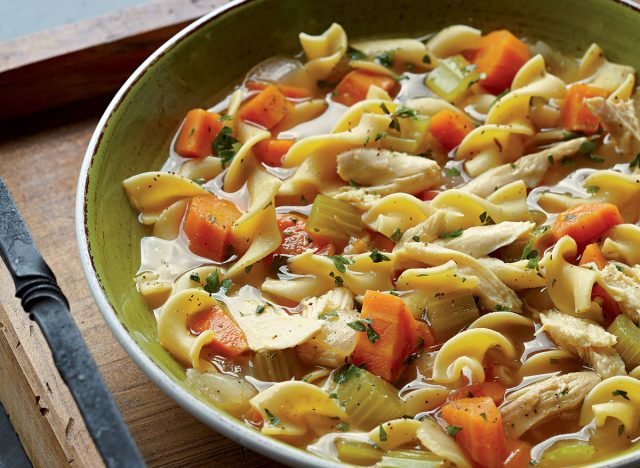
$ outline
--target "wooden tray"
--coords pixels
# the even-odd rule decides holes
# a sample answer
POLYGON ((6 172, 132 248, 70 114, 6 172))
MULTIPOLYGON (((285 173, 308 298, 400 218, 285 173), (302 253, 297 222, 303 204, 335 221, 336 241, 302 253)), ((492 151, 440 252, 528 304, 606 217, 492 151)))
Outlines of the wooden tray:
MULTIPOLYGON (((59 283, 69 300, 72 313, 147 463, 151 466, 190 466, 208 464, 227 466, 280 466, 274 462, 244 448, 200 423, 173 402, 143 374, 117 343, 99 313, 84 279, 77 251, 74 228, 75 193, 81 162, 90 137, 100 116, 114 91, 149 53, 189 22, 225 2, 221 0, 162 0, 114 14, 31 36, 0 45, 0 174, 6 181, 43 255, 57 276, 59 283)), ((69 392, 55 369, 45 341, 38 328, 20 308, 8 273, 0 261, 0 399, 34 466, 103 466, 69 392)))

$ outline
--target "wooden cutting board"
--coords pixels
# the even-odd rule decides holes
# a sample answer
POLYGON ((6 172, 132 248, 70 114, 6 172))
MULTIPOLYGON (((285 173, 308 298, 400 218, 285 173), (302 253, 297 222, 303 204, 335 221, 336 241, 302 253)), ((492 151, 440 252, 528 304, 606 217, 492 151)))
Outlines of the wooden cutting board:
MULTIPOLYGON (((146 377, 120 347, 102 319, 84 279, 76 246, 74 227, 75 192, 82 159, 92 133, 111 95, 141 61, 159 45, 190 21, 226 2, 222 0, 162 0, 107 16, 82 22, 0 45, 0 141, 0 170, 44 257, 57 276, 59 283, 69 300, 72 314, 98 365, 147 463, 151 466, 196 466, 210 464, 225 466, 280 466, 268 459, 250 451, 210 429, 182 410, 146 377)), ((69 392, 55 369, 45 341, 38 328, 23 311, 15 298, 12 279, 0 261, 0 399, 34 466, 103 466, 69 392)))

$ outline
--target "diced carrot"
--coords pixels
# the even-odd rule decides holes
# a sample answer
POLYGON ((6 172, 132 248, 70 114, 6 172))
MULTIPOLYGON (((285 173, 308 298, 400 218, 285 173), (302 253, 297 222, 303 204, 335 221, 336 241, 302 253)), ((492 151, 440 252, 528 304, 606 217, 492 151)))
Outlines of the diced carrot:
MULTIPOLYGON (((598 284, 594 284, 592 291, 592 299, 596 300, 601 306, 605 321, 605 325, 609 325, 614 320, 616 316, 622 313, 618 304, 603 287, 598 284)), ((595 264, 599 270, 602 270, 608 263, 597 244, 593 243, 586 246, 582 254, 579 264, 581 266, 591 263, 595 264)))
POLYGON ((261 161, 271 166, 278 167, 282 166, 282 159, 284 156, 295 142, 295 140, 285 139, 265 139, 255 144, 252 148, 254 155, 261 161))
POLYGON ((480 39, 479 47, 472 55, 472 60, 477 66, 478 71, 486 74, 486 78, 480 81, 483 88, 492 93, 497 95, 511 86, 513 79, 521 67, 532 57, 528 47, 508 30, 498 30, 490 33, 480 39))
POLYGON ((423 200, 424 201, 429 201, 433 200, 436 196, 440 194, 442 192, 439 190, 426 190, 419 195, 419 198, 423 200))
POLYGON ((273 255, 298 255, 309 249, 317 249, 316 253, 320 255, 331 255, 335 253, 335 246, 321 238, 316 238, 306 230, 306 217, 296 214, 278 214, 277 219, 278 225, 283 241, 273 255))
POLYGON ((430 132, 446 151, 450 151, 461 143, 465 136, 475 128, 471 120, 461 113, 446 109, 437 113, 431 118, 430 125, 430 132))
POLYGON ((358 334, 355 350, 352 355, 352 362, 357 365, 365 364, 367 370, 391 382, 395 382, 403 369, 403 363, 406 358, 415 351, 419 336, 424 340, 427 346, 433 345, 433 339, 425 333, 424 328, 418 330, 419 322, 415 320, 400 297, 375 291, 367 290, 365 294, 360 317, 360 323, 372 328, 377 335, 372 337, 370 333, 364 332, 358 334))
POLYGON ((427 348, 431 346, 435 343, 435 338, 433 333, 429 326, 425 323, 419 320, 415 320, 415 344, 409 354, 419 351, 422 349, 427 348))
POLYGON ((506 438, 505 442, 507 457, 504 463, 504 468, 526 468, 531 466, 531 446, 529 443, 513 438, 506 438))
POLYGON ((505 387, 496 382, 489 381, 489 382, 478 383, 469 385, 453 391, 450 393, 448 398, 452 401, 464 398, 484 397, 486 396, 491 398, 494 402, 497 405, 501 404, 504 398, 505 392, 506 391, 505 387))
POLYGON ((238 112, 240 119, 257 124, 267 129, 271 129, 286 117, 293 111, 293 105, 275 85, 270 85, 254 97, 242 104, 238 112))
POLYGON ((442 407, 442 417, 449 426, 456 428, 455 440, 471 457, 475 462, 484 467, 489 468, 501 467, 506 457, 505 439, 501 415, 496 405, 490 397, 480 397, 476 398, 465 398, 447 403, 442 407))
POLYGON ((181 156, 189 158, 198 158, 207 156, 212 154, 212 143, 220 131, 224 124, 220 121, 220 115, 201 109, 193 109, 188 112, 177 139, 175 146, 176 152, 181 156))
POLYGON ((207 330, 213 330, 214 334, 214 338, 206 346, 219 354, 232 357, 248 351, 249 347, 243 332, 232 318, 221 308, 216 306, 212 309, 197 313, 189 320, 189 326, 193 334, 198 335, 207 330))
MULTIPOLYGON (((283 95, 284 94, 287 98, 294 99, 302 99, 309 98, 311 95, 310 91, 306 88, 294 86, 277 84, 277 87, 283 95)), ((259 90, 261 91, 267 88, 271 84, 264 82, 258 82, 252 81, 245 84, 246 88, 250 90, 259 90)))
POLYGON ((399 84, 390 76, 368 72, 360 70, 354 70, 345 75, 335 89, 334 100, 348 106, 350 106, 365 99, 370 86, 375 85, 385 90, 393 97, 399 91, 399 84))
POLYGON ((571 131, 587 134, 593 134, 597 132, 600 126, 600 120, 593 114, 584 101, 589 98, 596 97, 607 97, 607 91, 603 89, 583 84, 575 84, 569 88, 561 109, 560 123, 562 127, 571 131))
POLYGON ((190 250, 196 254, 217 261, 225 260, 230 244, 230 237, 232 225, 242 215, 235 205, 230 201, 218 198, 212 195, 201 195, 193 198, 189 204, 186 215, 183 228, 188 240, 190 250))
POLYGON ((553 227, 553 233, 556 241, 566 235, 571 237, 577 242, 580 251, 588 244, 596 240, 608 230, 614 226, 623 223, 618 207, 610 203, 585 203, 570 208, 558 215, 553 227))

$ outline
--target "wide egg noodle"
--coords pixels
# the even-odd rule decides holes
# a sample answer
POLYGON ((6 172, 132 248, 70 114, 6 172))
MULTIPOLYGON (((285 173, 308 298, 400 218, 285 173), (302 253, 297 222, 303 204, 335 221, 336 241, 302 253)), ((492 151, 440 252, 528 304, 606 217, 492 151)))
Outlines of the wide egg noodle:
POLYGON ((630 66, 609 62, 605 57, 604 52, 599 45, 593 43, 587 50, 579 62, 578 75, 578 80, 591 86, 603 89, 609 93, 617 92, 619 96, 624 97, 626 93, 625 89, 629 88, 628 78, 635 76, 635 70, 630 66))
POLYGON ((433 369, 433 379, 436 383, 449 384, 456 382, 463 374, 464 369, 469 370, 467 375, 472 382, 482 382, 486 379, 483 364, 483 359, 488 350, 495 347, 499 347, 503 355, 509 359, 515 359, 516 351, 511 342, 501 333, 485 328, 476 328, 461 332, 448 340, 437 353, 433 369))
POLYGON ((152 235, 161 239, 168 240, 176 239, 179 236, 181 223, 185 212, 189 203, 187 199, 183 199, 175 202, 163 210, 157 218, 153 226, 152 235))
POLYGON ((602 253, 608 259, 618 261, 626 264, 632 266, 640 264, 640 227, 633 224, 620 224, 612 228, 605 234, 605 238, 602 245, 602 253))
POLYGON ((630 432, 635 431, 640 413, 640 380, 626 376, 615 376, 604 380, 595 386, 585 397, 581 410, 579 423, 583 426, 589 424, 594 418, 597 426, 603 426, 608 416, 617 419, 625 426, 624 430, 630 432))
POLYGON ((282 240, 276 217, 275 204, 275 197, 281 183, 277 178, 260 169, 255 169, 250 177, 248 183, 250 198, 250 209, 238 219, 231 229, 234 246, 238 244, 248 247, 243 256, 236 261, 228 271, 230 277, 236 276, 270 254, 278 248, 282 240))
POLYGON ((321 428, 328 429, 342 420, 346 421, 348 417, 344 410, 340 405, 337 399, 333 399, 322 389, 312 384, 299 381, 279 382, 262 391, 250 400, 251 406, 260 413, 264 421, 261 433, 274 436, 301 436, 310 431, 314 431, 322 433, 321 428))
MULTIPOLYGON (((424 61, 425 55, 428 55, 428 51, 424 44, 420 41, 415 39, 401 38, 390 39, 357 41, 352 42, 351 46, 371 57, 380 55, 386 52, 391 53, 394 65, 401 64, 410 64, 414 66, 416 70, 424 70, 431 69, 434 65, 434 60, 428 60, 429 64, 424 61)), ((350 65, 353 66, 355 61, 351 61, 350 65)))
POLYGON ((435 210, 426 203, 420 200, 412 195, 400 193, 394 193, 386 196, 372 204, 371 206, 363 216, 363 223, 373 230, 381 233, 390 238, 398 228, 401 233, 413 227, 426 220, 435 210))
POLYGON ((409 444, 414 445, 418 441, 416 433, 421 424, 419 420, 404 418, 399 418, 384 423, 369 432, 369 438, 383 450, 388 451, 409 444), (386 434, 384 440, 380 436, 381 433, 386 434))
POLYGON ((482 34, 480 30, 464 25, 452 25, 441 30, 427 42, 426 47, 432 54, 439 58, 444 58, 458 54, 465 50, 476 48, 479 44, 480 39, 482 34))
POLYGON ((256 159, 251 152, 251 148, 257 143, 263 140, 270 138, 270 133, 257 127, 242 122, 238 124, 238 138, 242 145, 238 150, 233 159, 224 177, 224 189, 228 192, 234 192, 240 190, 247 180, 256 169, 258 165, 256 159))
POLYGON ((454 439, 444 432, 444 430, 434 421, 428 418, 425 418, 416 432, 416 436, 423 446, 451 463, 458 468, 471 468, 473 465, 467 456, 457 444, 454 439))
POLYGON ((302 67, 304 71, 313 87, 318 80, 322 80, 328 77, 347 51, 347 35, 343 28, 338 23, 334 23, 325 31, 319 35, 315 36, 304 33, 299 34, 300 43, 307 58, 307 63, 302 67))
POLYGON ((396 288, 401 291, 406 290, 418 290, 427 292, 433 295, 437 293, 447 293, 455 291, 462 291, 467 290, 471 291, 478 286, 478 279, 473 276, 466 276, 458 272, 456 264, 452 259, 441 265, 429 268, 410 268, 403 271, 396 281, 396 288))
POLYGON ((573 265, 566 259, 574 259, 577 252, 576 242, 568 236, 564 236, 556 243, 551 254, 543 258, 542 262, 545 266, 547 291, 555 307, 561 312, 594 320, 601 321, 602 317, 600 309, 596 303, 591 301, 591 290, 598 277, 598 272, 591 269, 573 265))
POLYGON ((546 281, 544 272, 541 268, 531 267, 528 260, 524 260, 508 263, 496 258, 490 257, 481 257, 477 259, 481 264, 492 271, 505 285, 514 290, 519 290, 533 288, 541 288, 546 286, 546 281))
POLYGON ((179 200, 200 195, 204 195, 208 193, 202 186, 178 174, 154 171, 131 176, 122 182, 130 202, 141 214, 143 224, 152 224, 164 209, 179 200))

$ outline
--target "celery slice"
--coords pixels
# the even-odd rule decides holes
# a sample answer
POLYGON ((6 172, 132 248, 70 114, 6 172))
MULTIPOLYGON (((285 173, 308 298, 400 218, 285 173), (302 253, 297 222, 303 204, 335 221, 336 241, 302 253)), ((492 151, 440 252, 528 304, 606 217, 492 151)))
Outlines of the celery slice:
POLYGON ((252 376, 260 380, 268 382, 281 382, 294 378, 299 367, 299 360, 294 349, 290 348, 289 349, 279 350, 260 351, 256 352, 252 359, 252 376))
POLYGON ((403 401, 398 397, 397 389, 381 378, 363 369, 356 369, 354 372, 349 373, 349 377, 338 385, 335 391, 341 403, 350 417, 351 426, 360 428, 364 430, 369 430, 384 422, 401 417, 404 413, 403 401))
POLYGON ((474 299, 471 293, 462 291, 437 295, 428 299, 427 306, 427 312, 428 320, 435 335, 437 340, 441 342, 451 337, 457 333, 467 325, 479 317, 479 312, 474 299))
POLYGON ((552 463, 558 466, 567 466, 584 464, 590 461, 595 454, 596 450, 593 446, 583 443, 573 443, 569 444, 563 444, 552 448, 546 451, 543 456, 543 461, 546 463, 552 463))
POLYGON ((640 330, 627 315, 619 315, 612 323, 609 328, 609 332, 613 334, 617 337, 617 343, 614 347, 618 352, 628 367, 635 367, 640 365, 640 330))
POLYGON ((475 66, 470 64, 465 58, 460 55, 440 60, 437 67, 429 73, 425 81, 425 85, 432 91, 446 100, 452 102, 458 98, 474 83, 480 79, 480 74, 476 71, 475 66))
POLYGON ((433 452, 418 450, 398 450, 386 452, 381 461, 376 464, 376 468, 433 468, 443 466, 444 460, 433 452))
POLYGON ((336 448, 341 461, 355 465, 362 466, 370 466, 381 460, 383 452, 372 445, 368 443, 364 442, 345 439, 338 439, 336 443, 336 448))
POLYGON ((362 230, 362 224, 361 215, 359 211, 349 203, 334 199, 321 194, 316 196, 307 223, 307 231, 312 234, 316 234, 337 243, 344 243, 349 241, 350 237, 359 235, 362 230))
POLYGON ((400 129, 397 136, 388 134, 385 138, 381 140, 382 146, 393 151, 398 151, 411 154, 418 154, 423 152, 426 146, 426 141, 428 133, 429 119, 421 117, 398 118, 400 129))

